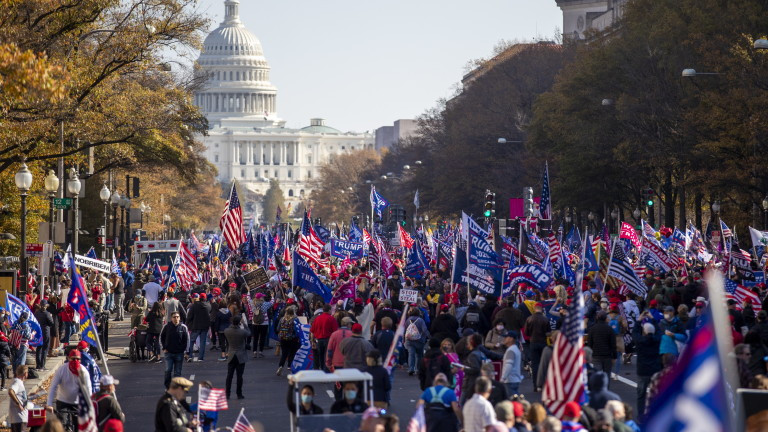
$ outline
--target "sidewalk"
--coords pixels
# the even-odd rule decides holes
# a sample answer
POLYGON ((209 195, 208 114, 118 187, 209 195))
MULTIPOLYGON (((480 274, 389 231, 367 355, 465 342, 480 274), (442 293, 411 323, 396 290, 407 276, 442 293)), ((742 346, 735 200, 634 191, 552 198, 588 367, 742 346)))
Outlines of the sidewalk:
MULTIPOLYGON (((66 356, 62 354, 56 357, 49 357, 46 362, 47 371, 38 371, 39 378, 33 379, 29 379, 24 383, 29 396, 42 390, 47 390, 47 382, 55 372, 57 368, 65 362, 66 356)), ((109 325, 110 353, 117 355, 123 355, 125 343, 119 346, 114 343, 118 338, 125 337, 129 331, 130 321, 116 322, 110 320, 109 325)), ((9 410, 9 397, 7 389, 0 392, 0 428, 5 428, 9 427, 6 423, 9 410)), ((70 344, 71 349, 79 342, 79 335, 74 335, 70 344)), ((34 367, 34 354, 28 355, 27 358, 32 360, 30 367, 34 367)), ((14 378, 8 378, 5 386, 9 387, 14 378)), ((107 355, 108 360, 114 360, 115 356, 107 355)), ((99 361, 99 366, 103 369, 103 365, 99 361)))

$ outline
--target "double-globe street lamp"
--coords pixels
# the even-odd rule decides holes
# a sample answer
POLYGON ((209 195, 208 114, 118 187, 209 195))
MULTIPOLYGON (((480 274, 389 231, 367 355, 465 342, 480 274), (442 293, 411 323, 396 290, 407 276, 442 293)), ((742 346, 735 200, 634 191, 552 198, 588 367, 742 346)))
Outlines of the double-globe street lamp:
MULTIPOLYGON (((21 201, 21 225, 20 230, 21 234, 20 249, 20 266, 21 264, 20 286, 25 292, 27 288, 28 262, 26 256, 26 217, 27 213, 26 204, 26 200, 33 181, 33 177, 26 164, 22 162, 21 168, 15 175, 15 183, 20 193, 21 201)), ((18 295, 15 285, 13 288, 13 294, 18 295)))
POLYGON ((104 227, 102 233, 102 259, 107 260, 107 242, 108 220, 108 209, 112 193, 111 192, 105 183, 99 193, 99 197, 104 205, 104 227))

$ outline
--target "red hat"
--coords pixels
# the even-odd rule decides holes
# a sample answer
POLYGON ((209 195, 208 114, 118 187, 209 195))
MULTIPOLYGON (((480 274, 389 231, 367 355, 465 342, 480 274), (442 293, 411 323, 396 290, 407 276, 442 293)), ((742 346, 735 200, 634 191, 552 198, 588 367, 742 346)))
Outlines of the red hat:
POLYGON ((215 296, 221 295, 221 289, 217 287, 214 287, 212 290, 212 294, 215 296))
POLYGON ((81 350, 89 349, 88 348, 88 343, 85 341, 81 341, 77 344, 77 348, 81 350))
POLYGON ((237 287, 237 284, 234 282, 232 282, 227 286, 232 287, 237 287))
POLYGON ((700 301, 698 302, 696 302, 695 307, 702 307, 702 308, 706 306, 706 304, 704 302, 700 301))
POLYGON ((357 323, 356 323, 354 324, 353 324, 351 329, 353 333, 358 333, 356 334, 362 333, 362 331, 363 329, 361 324, 357 323))
POLYGON ((68 354, 68 357, 72 357, 81 358, 81 354, 79 350, 77 349, 71 349, 68 354))
POLYGON ((444 304, 440 306, 440 310, 443 311, 447 311, 451 308, 450 307, 448 304, 444 304))
POLYGON ((544 307, 543 304, 544 303, 538 302, 535 305, 535 307, 542 308, 544 307))
POLYGON ((205 293, 201 293, 199 296, 199 297, 201 300, 205 300, 207 299, 207 295, 205 293))
POLYGON ((103 431, 106 432, 123 432, 123 425, 121 421, 117 419, 110 419, 105 423, 103 431))
POLYGON ((295 304, 296 302, 293 298, 289 298, 286 302, 286 304, 295 304))
POLYGON ((619 308, 617 304, 612 304, 609 309, 610 312, 614 312, 618 313, 619 312, 619 308))
POLYGON ((652 299, 649 304, 650 304, 651 307, 654 307, 658 305, 658 303, 656 299, 652 299))
POLYGON ((355 298, 354 301, 355 304, 363 304, 363 299, 361 298, 355 298))
POLYGON ((563 417, 574 418, 579 418, 581 415, 581 408, 577 402, 573 401, 568 401, 565 405, 563 413, 563 417))
POLYGON ((195 293, 194 293, 190 295, 191 299, 199 299, 199 294, 195 293))
POLYGON ((524 409, 523 405, 519 402, 515 401, 512 402, 513 406, 513 410, 515 418, 520 418, 524 417, 524 409))

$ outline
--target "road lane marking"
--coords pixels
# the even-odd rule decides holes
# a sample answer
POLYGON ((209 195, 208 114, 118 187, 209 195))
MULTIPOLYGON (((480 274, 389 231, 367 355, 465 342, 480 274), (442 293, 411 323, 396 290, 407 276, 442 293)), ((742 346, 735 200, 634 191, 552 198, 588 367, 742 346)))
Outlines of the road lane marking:
POLYGON ((617 375, 613 375, 617 378, 617 380, 631 387, 636 388, 637 388, 638 384, 637 383, 622 376, 615 374, 617 375))
POLYGON ((189 379, 190 381, 194 381, 195 377, 195 374, 191 374, 189 379))
POLYGON ((335 398, 334 394, 332 390, 326 390, 327 394, 331 399, 335 399, 335 398))

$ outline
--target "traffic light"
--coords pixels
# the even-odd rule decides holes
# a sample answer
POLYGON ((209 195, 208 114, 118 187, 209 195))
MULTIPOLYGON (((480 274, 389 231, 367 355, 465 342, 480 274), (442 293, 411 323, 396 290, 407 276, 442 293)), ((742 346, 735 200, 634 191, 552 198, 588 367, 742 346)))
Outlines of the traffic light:
POLYGON ((491 192, 490 190, 486 190, 485 195, 484 212, 483 214, 485 218, 491 218, 495 216, 495 193, 491 192))
POLYGON ((402 209, 402 214, 400 219, 399 220, 400 225, 403 227, 407 226, 406 225, 406 210, 404 209, 402 209))
POLYGON ((642 189, 641 193, 643 202, 648 206, 651 207, 654 205, 654 190, 650 188, 644 188, 646 189, 642 189))

